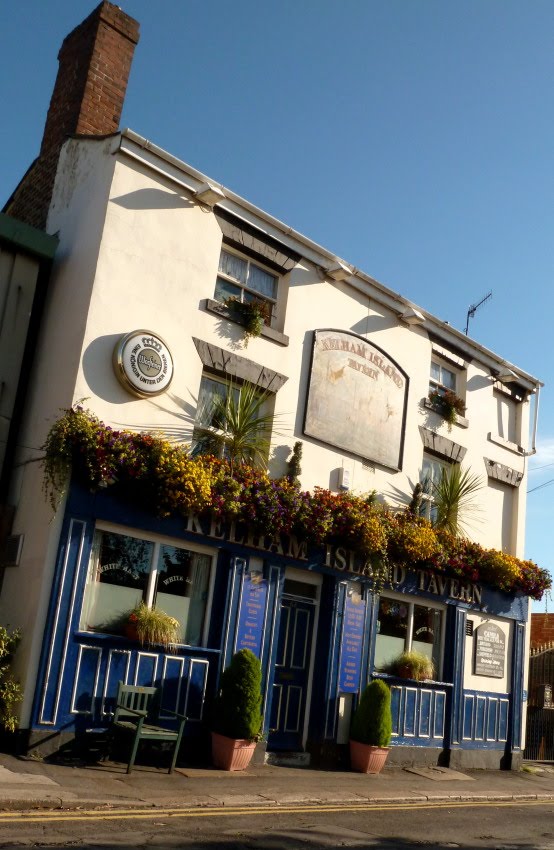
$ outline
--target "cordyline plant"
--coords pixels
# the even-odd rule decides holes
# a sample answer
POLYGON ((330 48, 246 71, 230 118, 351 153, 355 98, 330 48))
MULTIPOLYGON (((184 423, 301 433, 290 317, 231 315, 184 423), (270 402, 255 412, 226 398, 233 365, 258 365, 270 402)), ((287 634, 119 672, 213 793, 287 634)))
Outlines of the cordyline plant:
POLYGON ((212 515, 225 522, 234 521, 250 528, 254 533, 267 538, 293 534, 310 545, 319 547, 330 544, 352 550, 364 564, 364 575, 373 581, 377 589, 386 581, 392 565, 421 566, 474 581, 482 581, 505 592, 519 592, 539 600, 551 584, 550 574, 530 561, 524 561, 496 550, 489 550, 454 534, 448 524, 436 528, 410 510, 395 513, 375 503, 375 493, 365 497, 315 488, 313 493, 304 491, 290 478, 271 479, 267 472, 238 461, 232 467, 227 460, 210 456, 191 457, 187 448, 150 435, 112 429, 78 405, 66 411, 53 426, 44 445, 44 489, 54 509, 69 480, 70 470, 78 481, 92 489, 119 484, 122 498, 146 500, 160 516, 212 515))

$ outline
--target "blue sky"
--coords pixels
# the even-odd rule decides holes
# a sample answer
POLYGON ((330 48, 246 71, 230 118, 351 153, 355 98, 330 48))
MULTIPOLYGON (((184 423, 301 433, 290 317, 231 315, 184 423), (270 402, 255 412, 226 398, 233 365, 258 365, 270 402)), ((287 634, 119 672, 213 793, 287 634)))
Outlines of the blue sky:
MULTIPOLYGON (((554 106, 554 4, 549 0, 466 0, 462 3, 428 0, 287 0, 263 3, 258 0, 119 0, 122 8, 141 22, 141 39, 135 55, 122 122, 458 328, 463 330, 468 307, 492 289, 494 295, 473 318, 469 332, 477 341, 545 381, 540 405, 538 455, 530 459, 530 489, 547 484, 528 496, 527 555, 547 567, 554 566, 551 554, 554 498, 554 427, 554 405, 552 397, 554 298, 554 106)), ((4 118, 0 126, 0 206, 5 201, 38 151, 62 39, 96 4, 87 0, 28 0, 19 4, 0 3, 0 101, 4 118)))

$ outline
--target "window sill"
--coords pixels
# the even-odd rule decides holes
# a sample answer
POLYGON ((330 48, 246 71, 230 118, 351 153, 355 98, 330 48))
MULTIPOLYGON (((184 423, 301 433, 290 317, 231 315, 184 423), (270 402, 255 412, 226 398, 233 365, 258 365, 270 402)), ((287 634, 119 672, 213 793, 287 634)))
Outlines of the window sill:
MULTIPOLYGON (((220 302, 213 299, 205 299, 203 306, 206 311, 218 316, 224 318, 237 324, 242 324, 239 318, 230 309, 220 302)), ((261 332, 261 337, 283 346, 289 346, 289 337, 269 326, 264 325, 261 332)))
POLYGON ((502 447, 516 454, 520 455, 524 454, 524 450, 522 446, 520 446, 514 442, 506 440, 498 435, 494 435, 490 431, 487 436, 488 440, 493 443, 502 447))
MULTIPOLYGON (((428 398, 421 399, 425 408, 434 412, 442 418, 446 419, 443 413, 434 405, 430 402, 428 398)), ((469 428, 469 420, 466 418, 458 414, 456 414, 455 424, 463 428, 469 428)))
POLYGON ((405 683, 411 687, 415 684, 419 686, 427 687, 431 686, 445 688, 452 688, 453 684, 449 682, 445 682, 431 679, 420 680, 401 677, 378 671, 374 671, 372 675, 373 677, 382 679, 388 682, 392 682, 400 684, 405 683))

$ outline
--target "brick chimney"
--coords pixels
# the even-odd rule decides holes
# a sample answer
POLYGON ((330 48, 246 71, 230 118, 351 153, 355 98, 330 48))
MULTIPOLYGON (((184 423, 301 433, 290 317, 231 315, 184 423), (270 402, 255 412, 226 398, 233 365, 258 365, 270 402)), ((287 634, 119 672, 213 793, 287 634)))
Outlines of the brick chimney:
POLYGON ((105 0, 65 38, 58 55, 59 67, 47 117, 39 157, 31 167, 7 204, 5 211, 12 216, 40 228, 45 227, 53 189, 60 149, 67 137, 76 134, 103 136, 116 132, 119 126, 134 50, 139 38, 139 23, 109 1, 105 0))

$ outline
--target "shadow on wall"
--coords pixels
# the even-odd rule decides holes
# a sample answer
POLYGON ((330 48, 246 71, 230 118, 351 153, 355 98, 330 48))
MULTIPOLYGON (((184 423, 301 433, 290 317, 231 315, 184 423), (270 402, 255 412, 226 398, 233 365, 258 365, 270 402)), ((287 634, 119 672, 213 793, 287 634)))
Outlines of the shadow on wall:
POLYGON ((173 192, 152 188, 140 189, 118 197, 111 199, 111 202, 128 210, 160 210, 181 209, 190 208, 196 206, 193 202, 173 192))

